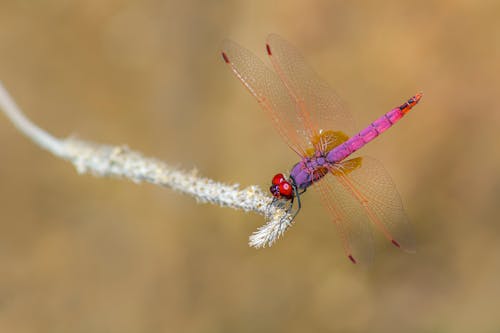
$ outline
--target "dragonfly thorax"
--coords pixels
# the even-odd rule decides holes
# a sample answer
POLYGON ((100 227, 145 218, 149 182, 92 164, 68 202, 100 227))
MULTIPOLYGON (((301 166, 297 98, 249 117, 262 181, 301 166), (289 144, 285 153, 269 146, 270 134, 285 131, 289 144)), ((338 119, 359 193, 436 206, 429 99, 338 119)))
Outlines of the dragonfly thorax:
POLYGON ((311 185, 314 182, 320 179, 325 176, 328 172, 328 167, 332 165, 327 161, 325 156, 319 153, 318 155, 306 158, 305 158, 294 166, 290 173, 290 177, 294 180, 296 185, 298 189, 305 189, 311 185))

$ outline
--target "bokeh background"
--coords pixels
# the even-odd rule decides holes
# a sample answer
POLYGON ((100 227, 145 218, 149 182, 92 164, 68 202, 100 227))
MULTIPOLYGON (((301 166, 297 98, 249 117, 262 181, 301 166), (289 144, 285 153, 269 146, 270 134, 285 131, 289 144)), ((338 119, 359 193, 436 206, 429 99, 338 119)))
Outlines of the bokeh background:
POLYGON ((19 133, 4 116, 0 115, 0 332, 493 332, 500 332, 500 149, 498 93, 500 89, 500 1, 487 1, 216 1, 188 0, 180 1, 18 1, 0 0, 0 78, 28 115, 38 124, 61 138, 71 135, 107 144, 122 144, 185 169, 196 168, 204 175, 223 182, 267 186, 272 174, 287 170, 296 161, 252 98, 225 67, 218 51, 221 41, 229 36, 264 58, 264 41, 268 32, 281 34, 302 50, 308 61, 337 91, 362 127, 420 90, 425 92, 424 100, 401 123, 363 150, 382 161, 398 186, 418 239, 418 253, 412 256, 398 251, 379 236, 376 260, 369 270, 354 266, 345 257, 335 230, 313 191, 303 197, 305 206, 292 229, 273 247, 258 251, 247 246, 248 235, 265 222, 261 216, 196 203, 192 198, 150 185, 138 185, 127 181, 79 176, 71 165, 48 154, 19 133))

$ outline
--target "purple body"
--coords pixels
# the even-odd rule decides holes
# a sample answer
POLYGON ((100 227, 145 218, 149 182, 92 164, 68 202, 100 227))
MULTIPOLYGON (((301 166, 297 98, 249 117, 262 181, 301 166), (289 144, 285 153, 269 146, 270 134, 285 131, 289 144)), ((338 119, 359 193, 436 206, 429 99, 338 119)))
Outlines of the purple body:
POLYGON ((401 106, 393 109, 376 120, 367 127, 354 136, 325 154, 318 154, 309 158, 305 158, 293 167, 290 174, 299 189, 304 189, 310 186, 311 184, 325 175, 324 168, 340 162, 362 147, 392 126, 396 122, 404 116, 406 110, 407 102, 401 106))

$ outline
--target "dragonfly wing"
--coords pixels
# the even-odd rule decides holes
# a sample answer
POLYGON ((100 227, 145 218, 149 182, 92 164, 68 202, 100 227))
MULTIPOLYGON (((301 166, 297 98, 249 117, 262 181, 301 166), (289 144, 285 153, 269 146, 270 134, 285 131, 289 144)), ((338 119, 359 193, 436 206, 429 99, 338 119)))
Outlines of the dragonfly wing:
POLYGON ((297 116, 305 126, 306 131, 305 136, 311 138, 318 135, 319 130, 341 130, 349 135, 353 134, 354 126, 353 121, 351 116, 341 104, 340 100, 336 94, 323 79, 318 76, 315 71, 308 66, 299 51, 280 36, 272 34, 267 37, 267 51, 273 67, 295 101, 298 107, 296 110, 297 116))
POLYGON ((321 201, 331 216, 341 238, 345 252, 348 257, 353 263, 368 264, 372 262, 373 258, 373 240, 371 227, 367 218, 359 205, 353 204, 351 193, 338 181, 337 177, 331 175, 327 175, 313 184, 313 188, 317 189, 321 197, 321 201))
POLYGON ((287 90, 276 73, 269 68, 256 56, 251 52, 238 44, 230 40, 224 40, 222 47, 222 55, 225 61, 230 67, 234 74, 257 100, 270 117, 276 129, 290 147, 300 156, 304 156, 309 145, 308 140, 302 134, 304 126, 296 116, 296 112, 297 106, 289 94, 287 90))
POLYGON ((335 177, 328 177, 335 179, 335 183, 344 189, 342 191, 350 194, 349 202, 345 203, 349 210, 357 210, 364 216, 355 216, 357 218, 369 221, 382 231, 386 238, 392 242, 395 246, 399 247, 408 252, 415 252, 415 241, 412 229, 404 211, 402 202, 397 190, 390 176, 380 162, 370 157, 363 156, 340 163, 334 166, 331 172, 335 177))

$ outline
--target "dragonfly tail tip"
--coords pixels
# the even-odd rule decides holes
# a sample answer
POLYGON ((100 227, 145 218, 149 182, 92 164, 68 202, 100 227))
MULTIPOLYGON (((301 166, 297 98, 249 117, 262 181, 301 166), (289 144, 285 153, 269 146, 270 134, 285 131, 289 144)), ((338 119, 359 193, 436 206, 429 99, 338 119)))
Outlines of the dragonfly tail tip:
POLYGON ((422 91, 418 93, 417 93, 414 98, 415 98, 416 102, 417 102, 423 97, 423 93, 422 91))

